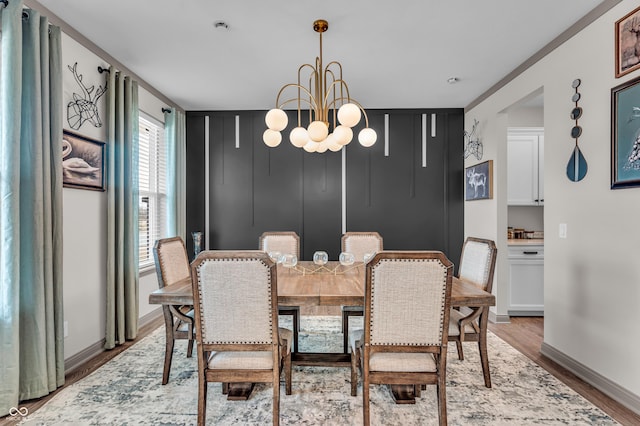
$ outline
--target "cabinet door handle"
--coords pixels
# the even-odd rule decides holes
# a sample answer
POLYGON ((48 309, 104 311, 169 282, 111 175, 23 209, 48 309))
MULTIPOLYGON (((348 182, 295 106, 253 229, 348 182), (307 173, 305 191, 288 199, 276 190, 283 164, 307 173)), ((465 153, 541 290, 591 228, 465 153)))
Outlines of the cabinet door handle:
POLYGON ((538 254, 538 251, 524 251, 523 254, 528 255, 534 255, 538 254))

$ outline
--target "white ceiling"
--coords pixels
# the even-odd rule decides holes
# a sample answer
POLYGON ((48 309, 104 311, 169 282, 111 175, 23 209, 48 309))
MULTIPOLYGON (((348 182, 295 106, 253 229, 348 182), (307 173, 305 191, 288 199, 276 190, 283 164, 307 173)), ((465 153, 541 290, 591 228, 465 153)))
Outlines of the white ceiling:
POLYGON ((48 9, 185 110, 272 109, 280 86, 297 81, 297 68, 304 63, 313 63, 319 52, 319 38, 312 28, 313 21, 321 18, 329 21, 329 29, 323 36, 323 62, 340 61, 352 96, 366 108, 463 108, 602 2, 598 0, 447 0, 368 1, 364 0, 194 0, 180 1, 158 0, 38 0, 48 9), (214 22, 222 20, 229 24, 229 29, 214 28, 214 22), (448 77, 458 77, 459 83, 447 84, 448 77))

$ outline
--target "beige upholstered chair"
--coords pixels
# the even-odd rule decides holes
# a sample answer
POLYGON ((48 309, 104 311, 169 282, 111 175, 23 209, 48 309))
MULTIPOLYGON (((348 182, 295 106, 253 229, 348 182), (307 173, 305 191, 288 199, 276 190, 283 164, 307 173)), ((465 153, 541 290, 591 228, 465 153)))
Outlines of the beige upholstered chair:
MULTIPOLYGON (((491 240, 468 237, 463 244, 458 276, 462 279, 470 282, 491 294, 497 254, 496 244, 491 240)), ((486 342, 486 335, 488 316, 485 308, 477 308, 470 313, 454 309, 451 311, 449 327, 449 341, 456 341, 459 360, 464 359, 462 342, 467 341, 474 341, 478 343, 485 384, 486 387, 491 387, 491 383, 486 342)))
MULTIPOLYGON (((184 243, 180 236, 157 240, 153 249, 157 277, 160 288, 170 285, 185 279, 191 280, 190 264, 184 243)), ((167 384, 169 377, 175 339, 188 339, 187 357, 191 357, 195 338, 193 312, 193 306, 175 306, 163 305, 166 329, 166 345, 162 384, 167 384)))
MULTIPOLYGON (((366 255, 374 254, 383 250, 383 240, 380 234, 376 232, 346 232, 341 239, 341 251, 352 253, 357 261, 363 261, 366 255)), ((349 334, 349 316, 363 316, 363 311, 362 307, 356 306, 342 306, 342 329, 344 341, 344 352, 348 354, 349 334)))
POLYGON ((442 252, 430 251, 393 252, 380 252, 369 262, 366 268, 364 334, 361 342, 363 381, 363 417, 365 426, 370 424, 369 400, 369 385, 374 384, 405 385, 412 386, 414 395, 419 397, 421 385, 436 384, 440 425, 447 425, 446 402, 446 382, 447 326, 449 318, 452 280, 452 264, 442 252))
MULTIPOLYGON (((268 252, 279 252, 282 254, 291 254, 296 256, 300 260, 300 240, 298 234, 292 231, 281 231, 279 232, 264 232, 259 238, 259 249, 268 252)), ((292 352, 298 352, 298 337, 300 326, 300 307, 296 306, 279 307, 279 315, 288 316, 292 316, 293 332, 292 352)))
POLYGON ((290 330, 278 329, 276 266, 263 251, 204 251, 192 262, 192 281, 194 298, 198 364, 198 425, 205 425, 207 390, 208 382, 237 383, 269 382, 273 387, 273 425, 279 424, 280 377, 281 367, 285 370, 286 391, 289 395, 291 384, 291 359, 290 342, 292 338, 290 330))
POLYGON ((264 232, 259 239, 259 248, 267 253, 275 251, 279 252, 282 254, 293 254, 300 260, 300 241, 299 237, 295 232, 289 231, 282 231, 280 232, 264 232))

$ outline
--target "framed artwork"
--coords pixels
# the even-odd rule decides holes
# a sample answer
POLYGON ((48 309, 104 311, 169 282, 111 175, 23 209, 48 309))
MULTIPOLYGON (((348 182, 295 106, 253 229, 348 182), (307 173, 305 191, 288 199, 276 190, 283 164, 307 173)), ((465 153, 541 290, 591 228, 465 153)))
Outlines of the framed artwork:
POLYGON ((612 127, 611 148, 611 189, 635 186, 640 186, 640 77, 639 77, 612 89, 611 94, 612 127))
POLYGON ((105 191, 104 182, 104 153, 105 143, 94 140, 66 130, 64 129, 62 145, 63 152, 62 156, 63 178, 63 186, 67 187, 101 191, 105 191))
POLYGON ((487 199, 492 199, 493 176, 492 175, 492 159, 484 162, 465 168, 465 200, 467 201, 487 199))
POLYGON ((640 68, 640 6, 615 23, 615 76, 618 78, 628 73, 640 68))

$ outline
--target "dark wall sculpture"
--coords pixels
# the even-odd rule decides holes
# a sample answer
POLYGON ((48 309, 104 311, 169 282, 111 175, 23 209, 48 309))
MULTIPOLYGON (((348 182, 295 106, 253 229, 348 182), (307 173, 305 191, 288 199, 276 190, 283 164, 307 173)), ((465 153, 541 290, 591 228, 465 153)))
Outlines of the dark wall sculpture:
MULTIPOLYGON (((187 112, 187 232, 205 229, 205 117, 208 117, 209 189, 209 218, 210 234, 205 236, 211 249, 257 249, 259 235, 265 231, 293 230, 300 235, 302 259, 310 260, 315 250, 327 250, 331 259, 338 259, 342 222, 342 153, 310 154, 288 143, 288 131, 283 132, 283 142, 277 148, 267 148, 262 141, 265 111, 187 112), (239 139, 236 147, 236 116, 239 116, 239 139)), ((459 109, 440 109, 436 110, 368 110, 370 125, 378 133, 378 140, 372 148, 362 148, 355 139, 346 149, 346 223, 348 231, 377 231, 383 236, 385 249, 442 250, 457 264, 464 235, 463 224, 463 111, 459 109), (422 167, 422 114, 428 114, 426 167, 422 167), (384 153, 384 115, 389 113, 389 156, 384 153), (431 114, 436 116, 435 138, 431 136, 431 114)))

